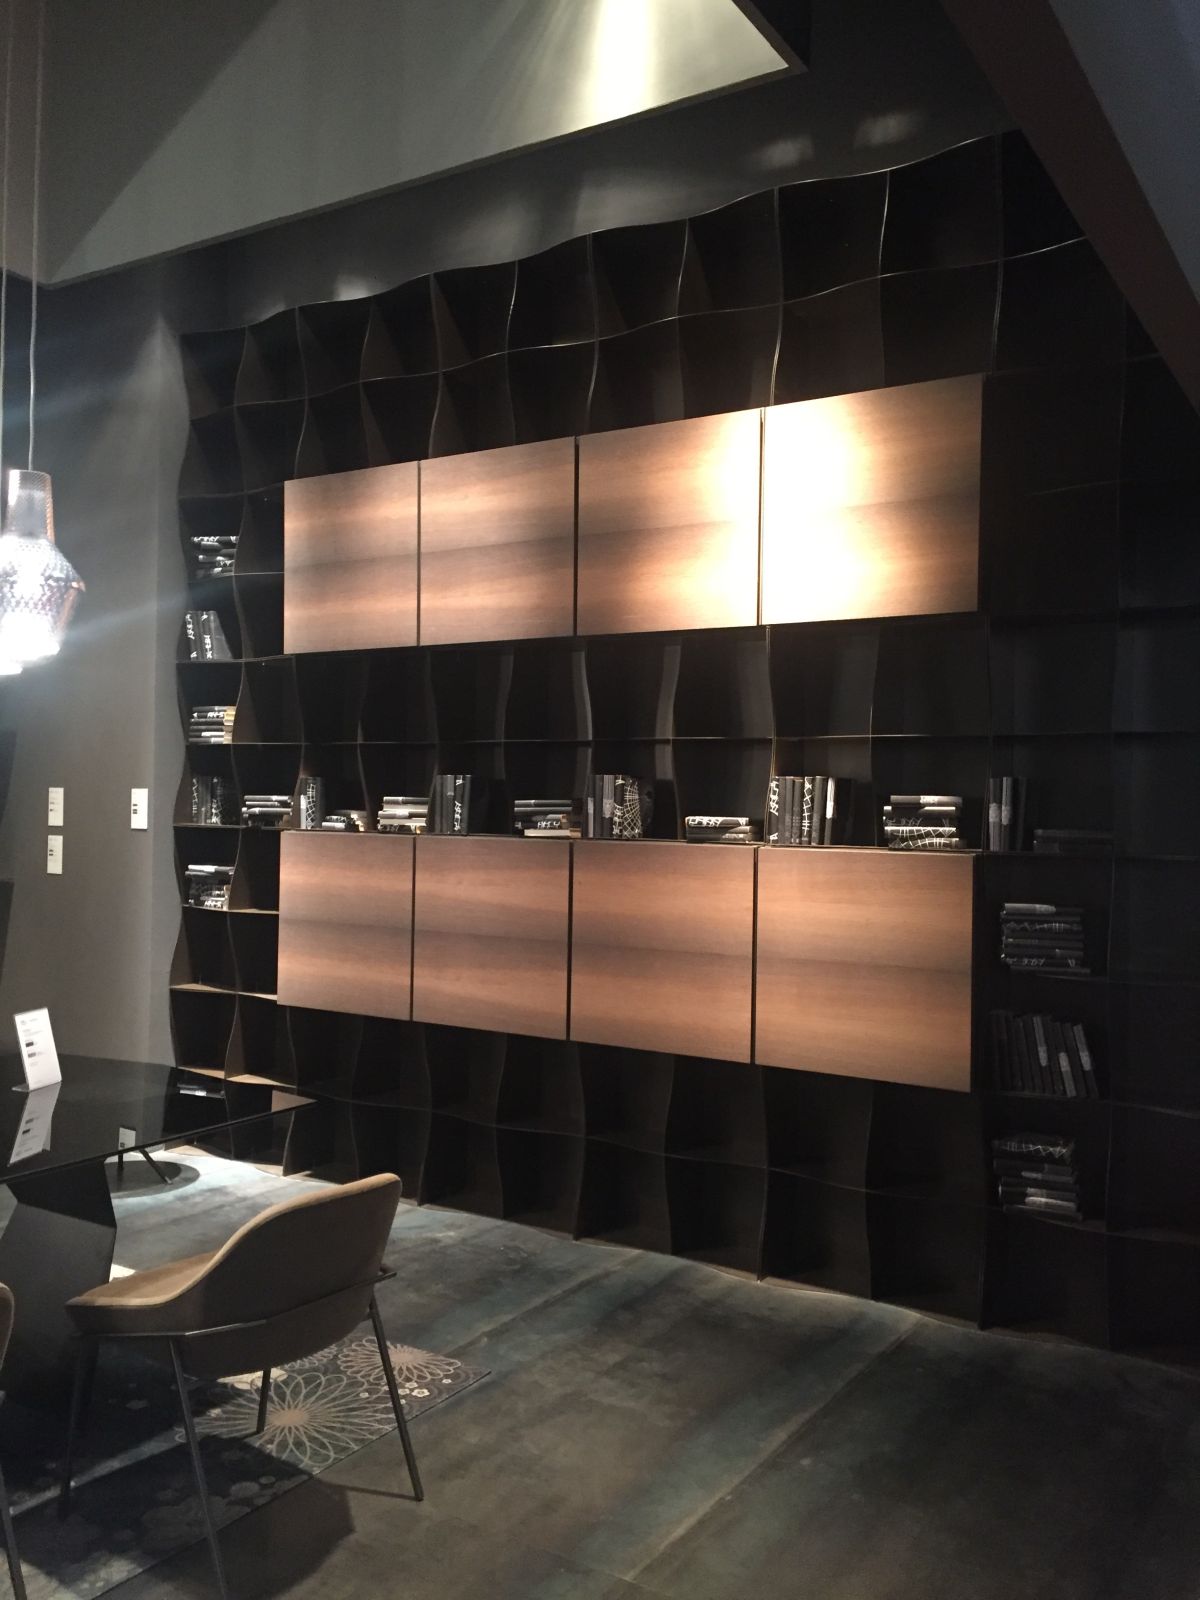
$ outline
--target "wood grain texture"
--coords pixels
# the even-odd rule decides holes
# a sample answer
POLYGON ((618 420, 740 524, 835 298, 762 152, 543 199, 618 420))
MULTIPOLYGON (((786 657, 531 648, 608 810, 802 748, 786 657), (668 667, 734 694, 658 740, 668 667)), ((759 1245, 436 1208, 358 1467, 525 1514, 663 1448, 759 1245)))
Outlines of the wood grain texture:
POLYGON ((296 831, 283 833, 280 842, 280 880, 278 997, 279 1003, 405 1020, 410 1016, 413 840, 402 836, 326 834, 296 831))
POLYGON ((978 587, 982 377, 968 376, 769 407, 764 418, 762 620, 769 623, 966 611, 978 607, 978 587))
POLYGON ((698 846, 664 842, 579 841, 575 846, 572 928, 571 1038, 583 1041, 749 1062, 753 939, 754 851, 739 846, 698 846))
POLYGON ((426 835, 417 840, 414 939, 414 1020, 561 1039, 566 1035, 570 858, 568 841, 497 837, 452 838, 426 835))
POLYGON ((583 436, 579 442, 579 527, 578 632, 588 634, 753 625, 757 619, 758 517, 761 413, 755 410, 583 436))
POLYGON ((284 653, 414 645, 417 639, 418 465, 412 462, 287 482, 284 489, 284 653))
POLYGON ((975 864, 974 857, 877 851, 764 849, 760 852, 757 939, 755 1059, 762 1064, 965 1091, 970 1090, 972 929, 975 864))
POLYGON ((570 635, 574 624, 575 441, 573 437, 428 460, 421 465, 421 550, 420 639, 428 644, 570 635))

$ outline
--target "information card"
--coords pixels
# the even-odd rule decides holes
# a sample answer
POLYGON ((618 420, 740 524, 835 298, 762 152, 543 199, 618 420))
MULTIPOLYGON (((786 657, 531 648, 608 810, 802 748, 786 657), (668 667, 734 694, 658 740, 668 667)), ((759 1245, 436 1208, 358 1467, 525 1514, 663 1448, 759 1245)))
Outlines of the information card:
POLYGON ((25 1078, 30 1090, 62 1082, 62 1074, 55 1044, 48 1009, 42 1008, 13 1015, 25 1078))

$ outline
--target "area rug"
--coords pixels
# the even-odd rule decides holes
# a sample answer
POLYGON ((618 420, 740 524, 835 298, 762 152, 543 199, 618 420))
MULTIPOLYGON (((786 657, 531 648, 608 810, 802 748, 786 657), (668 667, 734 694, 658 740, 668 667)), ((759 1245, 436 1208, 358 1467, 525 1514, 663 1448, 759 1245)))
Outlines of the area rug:
MULTIPOLYGON (((167 1368, 110 1346, 102 1357, 92 1417, 81 1451, 71 1514, 60 1522, 55 1502, 61 1439, 47 1435, 45 1418, 13 1404, 3 1407, 0 1439, 30 1600, 90 1600, 204 1537, 176 1395, 167 1368)), ((260 1375, 248 1375, 197 1389, 192 1395, 215 1523, 224 1526, 337 1463, 396 1427, 375 1340, 355 1337, 274 1373, 266 1430, 256 1436, 260 1375)), ((390 1352, 407 1419, 415 1418, 476 1383, 487 1374, 448 1357, 394 1344, 390 1352)), ((402 1450, 396 1438, 395 1492, 410 1493, 402 1450)))

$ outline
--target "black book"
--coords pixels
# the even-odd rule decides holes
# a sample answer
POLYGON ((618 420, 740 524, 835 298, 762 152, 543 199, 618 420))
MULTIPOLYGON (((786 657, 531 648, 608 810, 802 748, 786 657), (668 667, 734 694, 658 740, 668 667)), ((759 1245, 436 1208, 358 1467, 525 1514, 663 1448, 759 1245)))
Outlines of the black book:
POLYGON ((1043 1092, 1051 1095, 1062 1093, 1058 1072, 1057 1063, 1053 1060, 1045 1018, 1035 1014, 1029 1018, 1032 1029, 1033 1046, 1036 1052, 1037 1070, 1043 1092))
POLYGON ((1026 1019, 1015 1015, 1012 1019, 1013 1038, 1016 1048, 1017 1074, 1020 1088, 1023 1092, 1034 1094, 1040 1092, 1038 1078, 1035 1073, 1030 1047, 1030 1036, 1025 1025, 1026 1019))
POLYGON ((997 1158, 993 1163, 994 1176, 999 1180, 1032 1184, 1040 1188, 1073 1190, 1077 1188, 1078 1180, 1073 1168, 1037 1163, 1027 1164, 1020 1161, 997 1158))
POLYGON ((789 846, 793 843, 793 818, 796 805, 797 781, 794 777, 786 776, 780 780, 782 788, 779 839, 780 845, 789 846))
POLYGON ((838 788, 838 780, 832 776, 827 777, 826 801, 824 812, 824 825, 822 837, 822 843, 827 846, 832 844, 833 840, 834 824, 837 814, 838 788))
POLYGON ((1032 1133, 1017 1133, 994 1137, 991 1142, 993 1152, 1005 1155, 1015 1155, 1046 1163, 1054 1162, 1071 1163, 1074 1158, 1075 1148, 1073 1139, 1060 1135, 1032 1133))
POLYGON ((995 1088, 1003 1090, 1010 1090, 1009 1071, 1008 1044, 1005 1013, 997 1010, 990 1013, 990 1021, 992 1052, 992 1081, 995 1088))
POLYGON ((780 808, 780 780, 777 776, 770 779, 768 787, 765 818, 765 839, 768 844, 775 844, 779 842, 780 808))
POLYGON ((817 775, 813 781, 809 845, 819 846, 823 843, 824 833, 824 818, 827 796, 828 778, 824 775, 817 775))
POLYGON ((1074 1075, 1061 1024, 1054 1018, 1046 1018, 1046 1026, 1056 1068, 1062 1087, 1062 1092, 1069 1098, 1078 1098, 1083 1096, 1085 1092, 1081 1081, 1077 1081, 1074 1075))
POLYGON ((1081 1075, 1089 1098, 1099 1098, 1098 1083, 1091 1054, 1083 1026, 1080 1024, 1068 1025, 1068 1046, 1073 1043, 1076 1055, 1079 1061, 1081 1075))

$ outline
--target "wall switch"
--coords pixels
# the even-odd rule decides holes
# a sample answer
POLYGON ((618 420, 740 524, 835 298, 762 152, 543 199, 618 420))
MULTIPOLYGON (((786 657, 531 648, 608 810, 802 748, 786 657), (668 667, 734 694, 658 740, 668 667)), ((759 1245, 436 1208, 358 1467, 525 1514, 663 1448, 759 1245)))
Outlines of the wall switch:
POLYGON ((63 827, 64 803, 64 789, 60 786, 50 786, 48 790, 48 827, 63 827))
POLYGON ((148 788, 131 788, 130 827, 134 830, 147 830, 149 825, 148 788))
POLYGON ((46 870, 48 874, 61 875, 63 870, 63 839, 61 835, 47 835, 47 847, 46 870))

